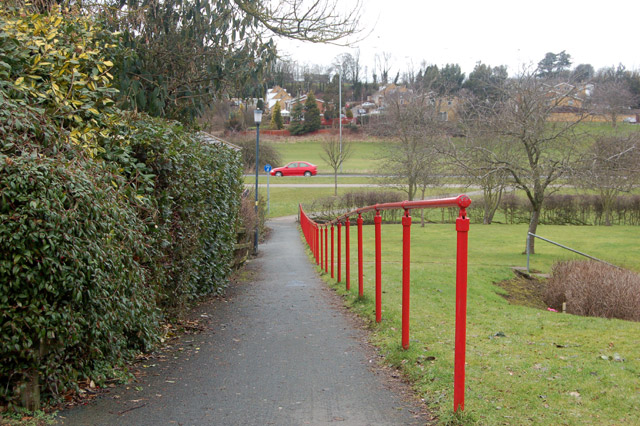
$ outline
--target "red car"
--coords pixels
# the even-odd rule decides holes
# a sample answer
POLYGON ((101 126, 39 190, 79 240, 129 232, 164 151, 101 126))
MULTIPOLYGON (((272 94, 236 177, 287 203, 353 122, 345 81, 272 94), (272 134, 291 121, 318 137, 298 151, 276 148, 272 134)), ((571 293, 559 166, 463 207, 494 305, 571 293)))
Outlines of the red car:
POLYGON ((308 162, 300 161, 295 161, 289 163, 285 166, 272 169, 270 173, 273 176, 312 176, 317 174, 317 166, 312 164, 308 162))

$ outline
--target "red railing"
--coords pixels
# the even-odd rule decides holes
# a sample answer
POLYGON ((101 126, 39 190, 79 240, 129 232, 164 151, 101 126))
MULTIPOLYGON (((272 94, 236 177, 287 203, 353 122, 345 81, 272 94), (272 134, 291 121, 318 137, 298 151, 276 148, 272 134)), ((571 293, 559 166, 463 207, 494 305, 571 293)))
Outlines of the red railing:
POLYGON ((402 220, 403 232, 402 290, 402 325, 401 342, 404 349, 409 348, 410 280, 410 265, 411 209, 459 207, 459 215, 456 221, 457 240, 456 279, 455 353, 454 370, 454 411, 464 408, 465 361, 466 345, 467 274, 467 261, 469 220, 466 214, 466 209, 472 201, 465 195, 451 198, 398 202, 372 205, 351 211, 324 223, 317 223, 308 217, 300 205, 300 222, 302 231, 320 269, 328 273, 328 251, 331 251, 331 275, 333 279, 334 263, 334 227, 337 228, 337 281, 342 282, 341 269, 342 264, 341 231, 343 221, 345 226, 345 288, 350 291, 350 216, 357 216, 358 240, 358 295, 363 296, 362 214, 371 211, 375 211, 374 221, 375 231, 375 301, 376 321, 381 322, 382 291, 381 276, 381 228, 382 218, 379 211, 394 209, 405 210, 402 220), (328 227, 331 227, 331 243, 328 249, 328 227))

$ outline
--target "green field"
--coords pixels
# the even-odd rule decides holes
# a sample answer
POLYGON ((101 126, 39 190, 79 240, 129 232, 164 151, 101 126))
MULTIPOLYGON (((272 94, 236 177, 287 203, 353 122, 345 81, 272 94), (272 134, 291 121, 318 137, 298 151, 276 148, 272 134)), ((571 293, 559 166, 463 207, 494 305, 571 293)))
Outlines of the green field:
MULTIPOLYGON (((384 146, 392 142, 368 141, 352 141, 353 147, 352 155, 343 163, 342 173, 349 174, 372 174, 381 172, 382 164, 382 157, 384 153, 384 146)), ((323 159, 324 154, 321 140, 312 140, 301 139, 300 141, 290 142, 270 142, 277 150, 281 154, 283 165, 291 161, 301 160, 302 161, 308 161, 318 166, 318 172, 322 174, 334 173, 333 171, 323 159)))
MULTIPOLYGON (((352 234, 351 292, 346 294, 343 283, 333 286, 346 297, 347 304, 372 321, 372 339, 390 363, 402 369, 444 424, 448 421, 470 424, 618 425, 637 424, 640 410, 640 349, 638 339, 640 324, 625 321, 580 317, 510 304, 499 295, 503 290, 493 283, 513 277, 512 266, 524 266, 527 258, 522 254, 527 225, 472 225, 469 235, 469 280, 465 416, 452 420, 455 289, 455 226, 429 224, 424 228, 412 227, 411 314, 411 347, 407 352, 400 348, 401 282, 401 225, 383 225, 383 322, 374 325, 374 299, 373 226, 364 226, 364 274, 365 298, 357 299, 357 263, 356 230, 352 234), (617 363, 608 358, 617 355, 625 360, 617 363)), ((611 262, 640 270, 640 227, 596 227, 540 226, 539 233, 611 262)), ((555 261, 579 256, 539 241, 531 267, 547 273, 555 261)), ((328 282, 335 283, 328 275, 323 275, 328 282)))

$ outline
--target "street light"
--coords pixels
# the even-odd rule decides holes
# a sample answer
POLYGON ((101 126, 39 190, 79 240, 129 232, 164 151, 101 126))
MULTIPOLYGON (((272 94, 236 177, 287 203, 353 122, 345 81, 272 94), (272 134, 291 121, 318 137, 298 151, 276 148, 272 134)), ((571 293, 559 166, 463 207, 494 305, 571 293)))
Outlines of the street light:
POLYGON ((339 77, 339 113, 338 111, 339 119, 339 145, 340 151, 339 149, 340 155, 340 173, 342 173, 342 112, 341 114, 342 108, 342 84, 341 82, 342 68, 340 68, 339 77))
POLYGON ((256 109, 254 112, 254 119, 256 126, 256 153, 255 176, 255 205, 256 221, 254 237, 254 255, 257 255, 258 249, 259 224, 258 211, 258 182, 259 160, 259 129, 262 118, 262 110, 256 109))

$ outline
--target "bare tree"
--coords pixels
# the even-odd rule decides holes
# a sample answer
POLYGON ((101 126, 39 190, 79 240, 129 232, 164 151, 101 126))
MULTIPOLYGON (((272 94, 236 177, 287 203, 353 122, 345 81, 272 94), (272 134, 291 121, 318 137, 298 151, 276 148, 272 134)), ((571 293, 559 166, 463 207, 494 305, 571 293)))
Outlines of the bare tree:
MULTIPOLYGON (((489 160, 494 169, 508 172, 516 187, 524 191, 531 205, 532 213, 529 226, 529 232, 536 232, 545 197, 557 189, 552 185, 569 172, 577 150, 578 136, 575 129, 582 120, 583 116, 567 122, 558 122, 549 119, 554 110, 574 94, 569 90, 558 93, 542 78, 537 78, 535 73, 524 71, 516 78, 511 80, 500 97, 501 101, 491 105, 482 116, 493 129, 493 137, 508 149, 492 150, 489 160)), ((530 252, 534 253, 535 238, 530 240, 530 252)))
POLYGON ((381 80, 381 84, 387 84, 389 79, 389 74, 391 66, 391 61, 393 56, 391 52, 383 52, 380 54, 376 54, 374 58, 375 64, 375 69, 378 70, 381 80))
POLYGON ((468 132, 465 138, 450 143, 446 152, 450 163, 455 169, 455 173, 466 177, 471 183, 481 187, 483 194, 483 206, 484 210, 483 223, 488 225, 492 223, 494 215, 498 208, 503 195, 508 185, 510 174, 503 168, 495 168, 493 161, 496 152, 508 148, 497 139, 478 133, 468 132))
POLYGON ((322 142, 322 147, 325 154, 320 157, 332 168, 334 175, 334 195, 338 196, 338 171, 346 159, 348 159, 352 152, 352 146, 351 141, 343 139, 341 141, 335 137, 329 137, 322 142))
POLYGON ((424 195, 426 187, 435 183, 439 170, 439 160, 436 147, 447 136, 442 122, 438 120, 438 112, 437 103, 430 94, 421 92, 407 95, 392 94, 387 98, 388 103, 384 114, 373 125, 373 131, 381 136, 397 139, 396 143, 390 143, 385 154, 385 168, 388 172, 391 182, 407 193, 409 200, 413 200, 420 189, 424 195))
POLYGON ((604 224, 610 227, 612 206, 619 193, 628 192, 637 185, 640 178, 640 139, 636 133, 629 135, 599 136, 581 163, 575 175, 578 185, 588 189, 595 189, 600 193, 604 217, 604 224))
POLYGON ((619 79, 610 79, 596 84, 590 98, 590 102, 592 111, 607 116, 611 119, 612 126, 616 128, 618 115, 629 110, 631 106, 635 104, 636 100, 626 81, 619 79))

